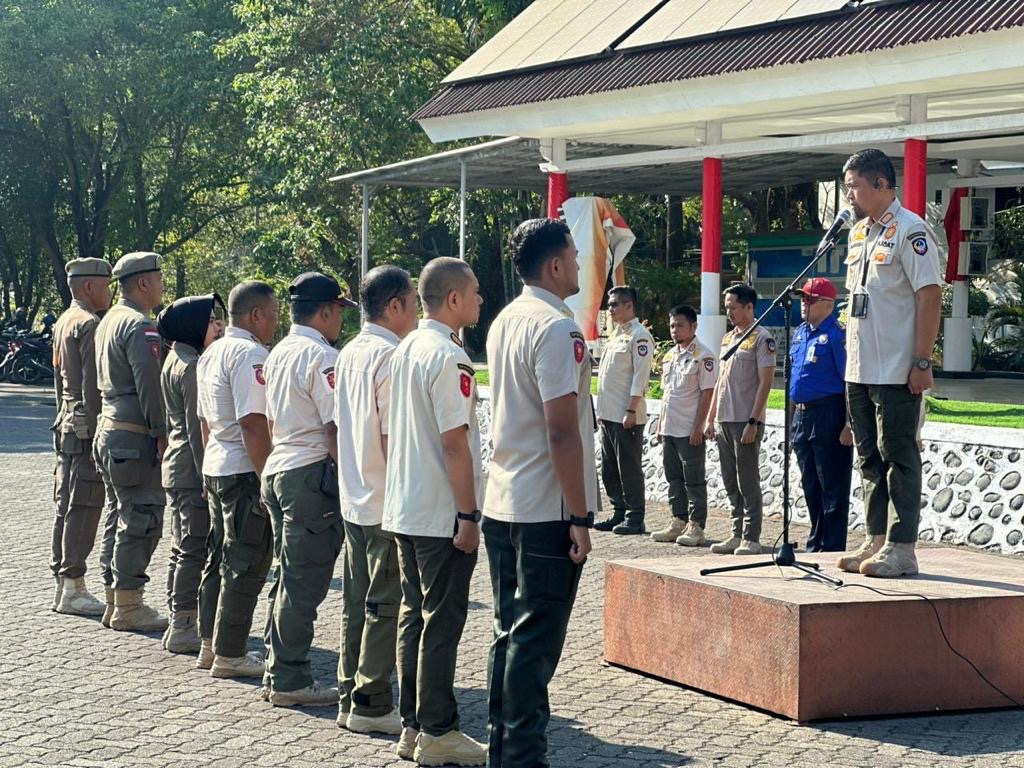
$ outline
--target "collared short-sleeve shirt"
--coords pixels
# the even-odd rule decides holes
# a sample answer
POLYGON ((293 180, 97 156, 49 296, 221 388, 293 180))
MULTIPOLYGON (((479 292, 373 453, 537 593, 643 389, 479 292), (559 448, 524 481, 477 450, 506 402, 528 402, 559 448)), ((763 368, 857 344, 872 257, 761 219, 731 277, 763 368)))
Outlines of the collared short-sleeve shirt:
POLYGON ((343 517, 350 522, 359 525, 380 525, 383 519, 386 473, 386 460, 382 436, 386 435, 389 406, 391 357, 400 340, 392 331, 368 321, 359 334, 344 347, 338 356, 335 368, 336 382, 335 392, 341 510, 343 517))
POLYGON ((316 329, 294 323, 289 333, 270 353, 264 366, 267 400, 267 415, 272 423, 273 448, 263 471, 267 476, 291 469, 301 468, 322 460, 329 455, 324 427, 334 419, 335 366, 337 351, 316 329))
POLYGON ((801 324, 794 335, 789 351, 792 369, 790 394, 793 402, 800 404, 812 402, 830 396, 843 394, 845 390, 844 377, 846 363, 845 332, 833 316, 829 315, 817 328, 811 328, 807 321, 801 324))
POLYGON ((210 346, 199 358, 196 371, 198 396, 197 414, 207 422, 209 436, 202 464, 203 475, 221 477, 254 472, 255 468, 244 446, 239 420, 250 414, 266 415, 266 385, 264 368, 269 352, 253 333, 230 325, 223 338, 210 346))
POLYGON ((583 447, 583 465, 588 511, 597 510, 598 492, 594 439, 595 419, 590 391, 592 365, 584 337, 565 303, 552 293, 534 286, 525 286, 520 296, 499 312, 488 333, 487 350, 491 386, 493 451, 488 469, 488 483, 483 514, 489 518, 516 523, 531 523, 567 520, 570 514, 554 471, 548 443, 543 404, 570 394, 576 395, 578 423, 583 447))
POLYGON ((923 219, 894 201, 876 223, 867 217, 854 226, 849 236, 846 286, 852 295, 862 283, 869 298, 866 318, 848 318, 846 381, 864 384, 906 384, 913 364, 916 326, 916 292, 925 286, 942 284, 937 241, 931 229, 923 219))
MULTIPOLYGON (((764 414, 752 414, 759 383, 759 369, 776 367, 776 343, 770 332, 760 325, 743 342, 735 354, 721 365, 718 386, 718 402, 716 416, 717 422, 746 422, 752 417, 763 421, 764 414)), ((729 349, 742 334, 734 330, 726 333, 722 340, 721 353, 729 349)))
POLYGON ((693 430, 703 393, 714 388, 718 377, 718 359, 705 345, 696 339, 685 348, 673 347, 662 362, 662 407, 658 434, 674 437, 689 437, 693 430))
POLYGON ((637 318, 616 329, 602 351, 598 374, 597 415, 599 419, 622 423, 632 397, 642 397, 636 412, 637 424, 643 424, 648 419, 645 400, 655 348, 653 337, 637 318))
POLYGON ((480 438, 476 415, 477 391, 473 367, 456 334, 447 325, 427 318, 396 347, 391 358, 391 388, 388 418, 388 454, 382 527, 386 530, 410 536, 453 537, 457 524, 457 515, 459 511, 448 477, 443 454, 442 434, 460 427, 467 427, 467 437, 472 455, 478 500, 482 471, 480 438))

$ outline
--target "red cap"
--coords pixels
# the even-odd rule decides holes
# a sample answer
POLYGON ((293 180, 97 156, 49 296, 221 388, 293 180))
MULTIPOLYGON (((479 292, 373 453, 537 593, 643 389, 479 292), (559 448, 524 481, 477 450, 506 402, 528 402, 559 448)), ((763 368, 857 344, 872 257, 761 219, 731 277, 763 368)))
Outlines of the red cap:
POLYGON ((828 278, 822 277, 816 277, 807 280, 803 287, 796 292, 802 296, 809 296, 819 298, 836 299, 837 295, 837 291, 833 283, 828 278))

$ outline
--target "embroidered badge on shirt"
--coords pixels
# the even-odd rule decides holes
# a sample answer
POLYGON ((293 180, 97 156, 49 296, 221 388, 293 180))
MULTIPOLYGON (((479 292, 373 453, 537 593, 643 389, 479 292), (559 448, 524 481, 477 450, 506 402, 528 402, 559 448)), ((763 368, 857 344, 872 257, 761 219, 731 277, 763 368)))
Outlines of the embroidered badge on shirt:
POLYGON ((574 342, 574 355, 575 359, 578 364, 583 362, 586 350, 586 346, 583 341, 576 339, 574 342))
POLYGON ((331 390, 335 389, 335 367, 330 367, 322 371, 325 377, 328 385, 331 390))
POLYGON ((451 341, 461 348, 463 344, 460 338, 456 333, 452 332, 450 336, 451 341))
POLYGON ((897 233, 898 223, 893 223, 886 231, 884 237, 887 239, 891 239, 897 233))
POLYGON ((467 398, 472 394, 472 377, 463 371, 460 375, 460 390, 463 396, 467 398))
POLYGON ((766 341, 766 347, 770 353, 775 353, 776 349, 776 343, 773 338, 766 341))
POLYGON ((264 386, 266 385, 266 381, 264 375, 264 368, 262 364, 254 364, 252 367, 254 372, 254 376, 255 380, 259 385, 264 386))
POLYGON ((714 365, 712 358, 704 358, 703 365, 706 371, 711 372, 713 371, 714 365))
POLYGON ((149 345, 150 351, 153 357, 158 360, 160 359, 160 338, 158 332, 154 329, 146 329, 145 334, 149 345))
POLYGON ((881 217, 877 223, 884 226, 888 224, 892 221, 894 217, 891 212, 887 212, 881 217))
POLYGON ((649 351, 648 345, 646 341, 642 341, 638 343, 637 348, 638 354, 642 357, 646 357, 649 351))
POLYGON ((912 240, 911 243, 914 252, 919 255, 925 255, 928 251, 928 246, 926 238, 922 237, 919 237, 912 240))

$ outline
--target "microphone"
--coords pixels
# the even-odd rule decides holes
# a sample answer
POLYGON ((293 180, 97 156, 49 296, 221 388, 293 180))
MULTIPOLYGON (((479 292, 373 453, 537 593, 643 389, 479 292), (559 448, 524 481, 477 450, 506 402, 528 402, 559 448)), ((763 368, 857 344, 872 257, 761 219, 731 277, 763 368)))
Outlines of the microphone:
POLYGON ((830 247, 836 242, 841 231, 850 226, 853 218, 853 213, 851 209, 847 208, 840 211, 818 245, 818 250, 820 251, 830 247))

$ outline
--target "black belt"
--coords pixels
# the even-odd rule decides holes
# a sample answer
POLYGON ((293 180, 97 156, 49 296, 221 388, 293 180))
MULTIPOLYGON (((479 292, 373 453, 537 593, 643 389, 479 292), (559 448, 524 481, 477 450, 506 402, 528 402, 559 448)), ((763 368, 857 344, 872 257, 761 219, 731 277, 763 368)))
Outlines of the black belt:
POLYGON ((820 398, 806 403, 795 403, 794 405, 796 410, 804 411, 829 406, 833 406, 841 403, 845 405, 845 396, 840 394, 820 398))

